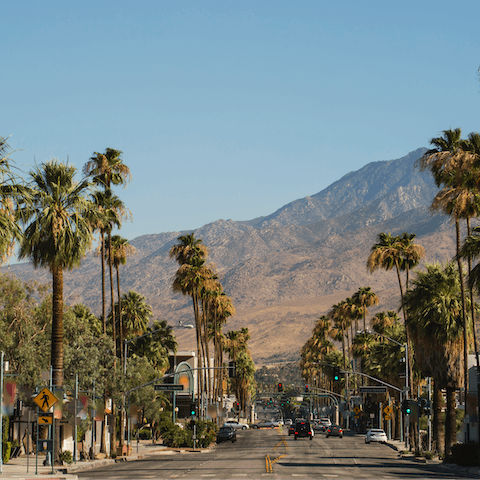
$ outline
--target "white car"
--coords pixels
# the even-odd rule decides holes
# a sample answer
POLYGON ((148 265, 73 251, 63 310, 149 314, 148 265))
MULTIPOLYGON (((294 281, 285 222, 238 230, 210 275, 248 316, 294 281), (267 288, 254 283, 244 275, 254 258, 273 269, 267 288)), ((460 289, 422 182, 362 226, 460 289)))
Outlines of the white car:
POLYGON ((249 427, 247 424, 241 423, 237 421, 233 420, 229 420, 223 424, 223 426, 228 427, 232 427, 236 429, 243 429, 241 430, 249 429, 249 427))
POLYGON ((385 431, 382 429, 372 429, 368 430, 365 436, 365 443, 376 442, 380 442, 384 443, 388 441, 385 431))

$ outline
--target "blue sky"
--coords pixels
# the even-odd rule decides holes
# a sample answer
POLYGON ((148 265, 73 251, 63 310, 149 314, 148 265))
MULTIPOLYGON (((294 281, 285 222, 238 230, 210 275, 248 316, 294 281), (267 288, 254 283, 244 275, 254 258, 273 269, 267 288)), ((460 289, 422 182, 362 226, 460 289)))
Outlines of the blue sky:
POLYGON ((80 170, 95 150, 102 152, 109 146, 123 151, 124 162, 131 168, 133 179, 126 189, 116 191, 133 214, 133 221, 124 224, 120 233, 130 239, 145 234, 194 229, 219 219, 247 220, 272 213, 290 201, 317 193, 347 173, 374 161, 397 159, 422 146, 446 129, 460 127, 465 134, 480 130, 480 84, 478 74, 480 62, 480 2, 474 1, 334 1, 121 1, 8 1, 2 2, 0 135, 9 137, 15 163, 26 172, 33 165, 54 157, 74 163, 80 170))

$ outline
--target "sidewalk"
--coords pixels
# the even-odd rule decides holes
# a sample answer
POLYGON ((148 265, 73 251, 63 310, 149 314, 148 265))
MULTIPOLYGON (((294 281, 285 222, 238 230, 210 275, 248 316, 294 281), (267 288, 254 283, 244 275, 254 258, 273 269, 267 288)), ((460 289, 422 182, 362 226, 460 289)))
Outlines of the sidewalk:
POLYGON ((480 476, 480 467, 465 467, 450 463, 445 463, 437 458, 428 461, 425 457, 417 457, 412 453, 399 453, 401 452, 406 452, 405 443, 398 440, 389 440, 386 444, 396 451, 398 451, 401 458, 408 459, 420 463, 424 463, 430 465, 436 465, 442 468, 446 469, 470 474, 476 477, 480 476))
POLYGON ((44 479, 54 479, 77 480, 76 472, 92 469, 105 465, 113 464, 117 462, 129 461, 133 461, 144 458, 146 454, 162 454, 166 455, 171 454, 176 454, 175 450, 166 448, 162 445, 152 444, 151 441, 139 441, 137 453, 137 442, 132 443, 132 455, 125 457, 118 457, 115 459, 107 459, 87 461, 79 461, 70 465, 60 466, 54 466, 52 475, 52 467, 43 465, 45 455, 38 455, 38 464, 36 467, 36 456, 32 455, 28 456, 24 455, 16 458, 10 459, 8 463, 3 465, 2 472, 0 475, 0 480, 28 480, 41 478, 44 479))

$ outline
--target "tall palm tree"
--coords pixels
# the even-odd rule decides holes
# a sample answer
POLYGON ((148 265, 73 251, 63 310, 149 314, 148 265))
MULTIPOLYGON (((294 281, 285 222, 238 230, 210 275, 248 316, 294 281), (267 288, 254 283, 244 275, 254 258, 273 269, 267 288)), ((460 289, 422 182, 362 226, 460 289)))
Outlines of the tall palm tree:
POLYGON ((121 220, 125 212, 123 203, 110 189, 102 191, 98 190, 92 193, 92 200, 95 206, 96 210, 91 221, 93 229, 100 232, 98 253, 101 261, 102 304, 103 334, 106 335, 106 321, 107 317, 106 310, 105 266, 105 260, 109 258, 109 254, 107 254, 105 246, 106 245, 105 234, 115 227, 119 228, 121 225, 121 220))
MULTIPOLYGON (((57 387, 62 387, 64 382, 63 339, 63 272, 78 266, 91 245, 93 235, 88 217, 93 207, 87 197, 90 187, 88 180, 75 181, 75 167, 59 162, 56 158, 31 170, 27 196, 17 211, 17 218, 25 227, 18 258, 31 260, 35 268, 41 267, 48 268, 52 275, 52 312, 51 355, 52 377, 53 384, 57 387)), ((55 458, 58 462, 60 449, 56 448, 55 458)), ((60 430, 58 425, 55 434, 58 440, 60 430)))
POLYGON ((87 180, 75 181, 76 168, 54 159, 37 167, 29 173, 31 178, 28 188, 28 197, 17 211, 18 220, 26 226, 19 253, 21 259, 31 259, 35 268, 40 267, 48 268, 52 274, 53 295, 52 300, 53 311, 52 324, 52 353, 53 383, 57 386, 63 386, 63 271, 72 269, 78 266, 91 245, 93 236, 88 216, 93 206, 86 196, 91 186, 87 180))
POLYGON ((462 381, 463 358, 461 354, 463 344, 464 328, 462 313, 463 309, 459 274, 452 262, 446 265, 426 265, 426 272, 417 271, 417 277, 412 283, 412 287, 404 297, 403 303, 408 311, 408 322, 415 348, 417 363, 424 375, 434 377, 434 438, 437 449, 441 450, 440 439, 440 418, 441 406, 439 402, 441 389, 446 387, 447 395, 447 404, 445 446, 445 453, 449 455, 452 444, 456 442, 456 425, 455 392, 462 381))
MULTIPOLYGON (((180 266, 175 275, 172 286, 174 292, 179 292, 192 298, 192 302, 194 314, 196 333, 197 351, 199 364, 199 368, 204 367, 203 348, 205 339, 204 335, 203 322, 200 306, 201 300, 201 292, 205 281, 212 278, 213 273, 206 263, 208 252, 201 239, 196 239, 193 233, 178 237, 179 242, 172 247, 169 253, 171 258, 174 258, 180 266)), ((198 374, 197 378, 199 395, 202 396, 204 389, 204 376, 198 374)))
POLYGON ((456 253, 457 265, 459 273, 462 303, 462 315, 464 326, 464 350, 463 354, 464 366, 464 385, 466 393, 468 386, 468 337, 466 299, 462 262, 460 254, 461 242, 460 219, 470 217, 475 209, 470 206, 476 203, 475 194, 469 191, 466 187, 467 180, 471 177, 471 171, 476 159, 475 155, 463 150, 465 142, 461 137, 461 128, 444 130, 442 137, 432 138, 430 143, 433 147, 420 158, 417 164, 421 170, 430 170, 437 186, 442 188, 433 200, 431 208, 434 211, 441 211, 453 217, 455 221, 456 237, 456 253))
MULTIPOLYGON (((409 263, 405 260, 404 253, 407 243, 408 234, 404 233, 403 236, 394 236, 389 233, 380 233, 377 238, 377 243, 372 247, 371 252, 367 260, 367 269, 372 273, 378 269, 383 269, 387 271, 395 269, 399 286, 403 306, 404 288, 401 277, 401 271, 405 270, 409 267, 409 263)), ((408 399, 410 392, 413 392, 413 351, 407 324, 406 313, 402 306, 404 318, 404 322, 406 326, 406 336, 408 348, 409 384, 409 390, 406 393, 408 399)))
POLYGON ((123 366, 123 334, 122 311, 121 299, 120 278, 120 274, 119 270, 121 265, 125 265, 128 257, 135 254, 136 250, 133 246, 129 244, 128 240, 118 235, 114 235, 111 240, 112 242, 112 253, 113 265, 116 271, 117 283, 118 313, 119 337, 119 342, 121 354, 121 363, 123 366))
MULTIPOLYGON (((98 205, 105 210, 114 209, 112 202, 116 203, 120 199, 112 194, 111 189, 111 185, 126 185, 131 179, 130 168, 123 163, 122 152, 119 150, 107 148, 104 154, 95 151, 91 158, 84 166, 83 171, 84 175, 91 177, 94 184, 99 186, 105 191, 105 198, 99 198, 98 205)), ((114 305, 113 288, 113 284, 111 246, 111 230, 113 226, 119 224, 107 216, 107 220, 103 226, 99 228, 101 235, 101 243, 102 279, 102 294, 105 299, 104 277, 105 239, 104 235, 107 234, 107 258, 109 259, 111 294, 111 302, 112 310, 114 305)), ((118 221, 123 216, 127 214, 122 201, 122 207, 121 215, 117 215, 118 221)), ((106 318, 104 310, 104 319, 106 318)), ((121 212, 117 211, 117 214, 121 212)))
POLYGON ((354 301, 356 302, 358 306, 362 308, 363 322, 363 330, 366 331, 366 316, 368 313, 368 307, 374 306, 379 304, 379 299, 377 295, 371 290, 371 287, 361 287, 353 296, 354 301))

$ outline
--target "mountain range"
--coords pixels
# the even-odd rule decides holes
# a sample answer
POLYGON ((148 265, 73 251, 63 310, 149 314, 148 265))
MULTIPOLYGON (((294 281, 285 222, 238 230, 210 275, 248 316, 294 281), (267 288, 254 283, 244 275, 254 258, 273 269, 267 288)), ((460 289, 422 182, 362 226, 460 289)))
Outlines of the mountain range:
MULTIPOLYGON (((369 313, 398 309, 399 293, 396 275, 392 272, 367 273, 366 261, 379 233, 389 232, 395 235, 405 232, 417 234, 415 241, 425 247, 427 262, 443 262, 453 258, 455 247, 454 228, 447 216, 430 214, 429 207, 438 190, 429 172, 419 172, 414 163, 427 149, 418 149, 399 159, 372 162, 357 171, 349 173, 317 194, 293 201, 270 215, 247 221, 218 220, 193 231, 209 249, 209 262, 214 264, 225 291, 232 299, 238 313, 225 326, 225 331, 248 327, 251 335, 249 346, 256 365, 299 359, 300 349, 310 335, 317 319, 328 311, 332 305, 350 296, 361 287, 370 286, 380 299, 380 304, 369 313)), ((164 319, 173 325, 192 322, 193 310, 189 298, 172 292, 171 283, 178 265, 168 257, 170 248, 185 231, 144 235, 131 240, 136 252, 121 269, 121 291, 134 290, 144 295, 152 307, 155 319, 164 319)), ((89 252, 80 267, 64 275, 66 304, 84 303, 98 315, 101 310, 101 276, 99 259, 89 252)), ((45 269, 34 270, 30 264, 14 264, 7 269, 21 278, 50 283, 50 273, 45 269)), ((178 329, 176 333, 180 350, 195 349, 194 331, 178 329)))

